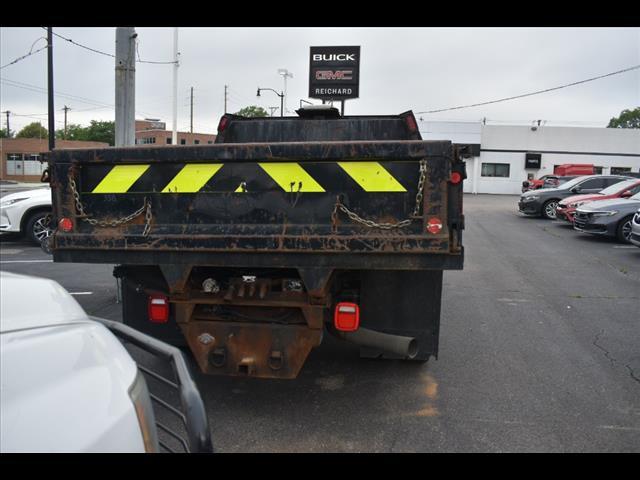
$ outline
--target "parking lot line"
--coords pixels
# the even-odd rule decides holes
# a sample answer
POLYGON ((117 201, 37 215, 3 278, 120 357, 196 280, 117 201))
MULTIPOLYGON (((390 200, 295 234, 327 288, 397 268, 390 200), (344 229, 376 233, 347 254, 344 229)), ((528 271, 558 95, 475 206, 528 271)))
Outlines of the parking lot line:
POLYGON ((4 261, 0 261, 0 264, 24 263, 51 263, 53 262, 52 258, 47 260, 16 260, 4 261))

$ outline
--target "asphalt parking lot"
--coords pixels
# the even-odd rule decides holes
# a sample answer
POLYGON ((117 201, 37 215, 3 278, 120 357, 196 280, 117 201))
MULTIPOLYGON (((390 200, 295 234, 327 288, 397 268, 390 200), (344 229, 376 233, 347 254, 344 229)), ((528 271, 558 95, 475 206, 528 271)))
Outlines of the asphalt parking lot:
MULTIPOLYGON (((197 376, 208 410, 215 448, 222 452, 577 452, 640 452, 640 248, 582 234, 561 223, 526 217, 517 212, 517 196, 465 195, 465 270, 445 272, 439 359, 423 364, 359 359, 358 348, 325 335, 325 342, 312 353, 296 381, 197 376)), ((50 257, 14 235, 0 238, 1 269, 55 279, 71 292, 89 314, 120 320, 111 265, 53 264, 50 257)))

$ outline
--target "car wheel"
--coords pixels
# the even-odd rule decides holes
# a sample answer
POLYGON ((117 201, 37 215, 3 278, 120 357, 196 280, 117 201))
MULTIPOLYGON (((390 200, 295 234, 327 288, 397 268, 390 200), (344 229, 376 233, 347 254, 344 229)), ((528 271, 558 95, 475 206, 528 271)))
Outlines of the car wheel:
POLYGON ((44 211, 40 211, 30 216, 26 223, 25 232, 27 239, 33 243, 40 245, 43 240, 51 235, 52 231, 49 227, 50 216, 50 212, 44 211))
POLYGON ((630 240, 632 229, 632 220, 633 216, 628 216, 619 222, 616 232, 616 236, 618 240, 622 243, 631 243, 630 240))
POLYGON ((542 215, 544 218, 553 220, 556 219, 556 209, 558 205, 558 201, 556 200, 549 200, 543 205, 542 210, 542 215))

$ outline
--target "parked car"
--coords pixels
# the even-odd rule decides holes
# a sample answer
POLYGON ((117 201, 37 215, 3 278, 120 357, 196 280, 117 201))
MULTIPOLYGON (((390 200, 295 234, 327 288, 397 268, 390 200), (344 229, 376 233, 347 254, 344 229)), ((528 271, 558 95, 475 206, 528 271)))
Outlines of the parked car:
POLYGON ((621 198, 606 200, 592 202, 577 209, 574 218, 574 229, 586 233, 614 237, 623 243, 629 243, 632 231, 632 220, 637 211, 640 206, 640 193, 637 194, 627 199, 621 198))
POLYGON ((608 187, 596 194, 587 194, 571 196, 560 201, 556 210, 556 219, 565 221, 572 224, 575 211, 580 206, 590 202, 618 198, 629 198, 640 192, 640 180, 629 179, 615 184, 608 187))
POLYGON ((612 185, 628 179, 628 177, 617 175, 589 175, 577 177, 555 188, 542 189, 526 192, 521 196, 518 206, 520 212, 529 215, 541 216, 548 219, 555 219, 558 202, 563 199, 576 194, 594 194, 612 185))
POLYGON ((51 231, 47 223, 49 215, 52 209, 51 189, 48 186, 44 187, 23 191, 6 195, 0 199, 0 232, 22 233, 31 241, 38 244, 50 235, 51 231))
POLYGON ((158 452, 164 444, 155 420, 157 415, 153 405, 159 398, 149 393, 144 367, 136 364, 117 336, 153 355, 171 360, 185 414, 190 451, 211 451, 211 440, 204 404, 179 350, 119 323, 89 317, 71 295, 55 281, 0 271, 0 368, 2 383, 0 391, 0 452, 158 452))
POLYGON ((578 175, 570 176, 546 175, 537 180, 524 181, 522 185, 522 191, 523 193, 530 190, 536 190, 542 188, 554 188, 568 181, 577 177, 578 175))
POLYGON ((639 208, 633 218, 632 223, 632 229, 630 238, 630 242, 636 246, 640 247, 640 208, 639 208))

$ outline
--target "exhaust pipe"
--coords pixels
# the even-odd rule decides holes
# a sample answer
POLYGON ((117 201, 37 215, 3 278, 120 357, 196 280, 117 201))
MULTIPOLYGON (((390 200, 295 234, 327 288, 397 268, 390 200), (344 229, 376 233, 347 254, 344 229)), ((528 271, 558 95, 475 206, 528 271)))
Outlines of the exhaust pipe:
POLYGON ((413 337, 407 337, 388 334, 364 328, 360 328, 352 332, 345 332, 335 331, 339 336, 344 339, 359 345, 367 347, 375 348, 402 356, 411 359, 415 358, 418 352, 418 341, 413 337))

